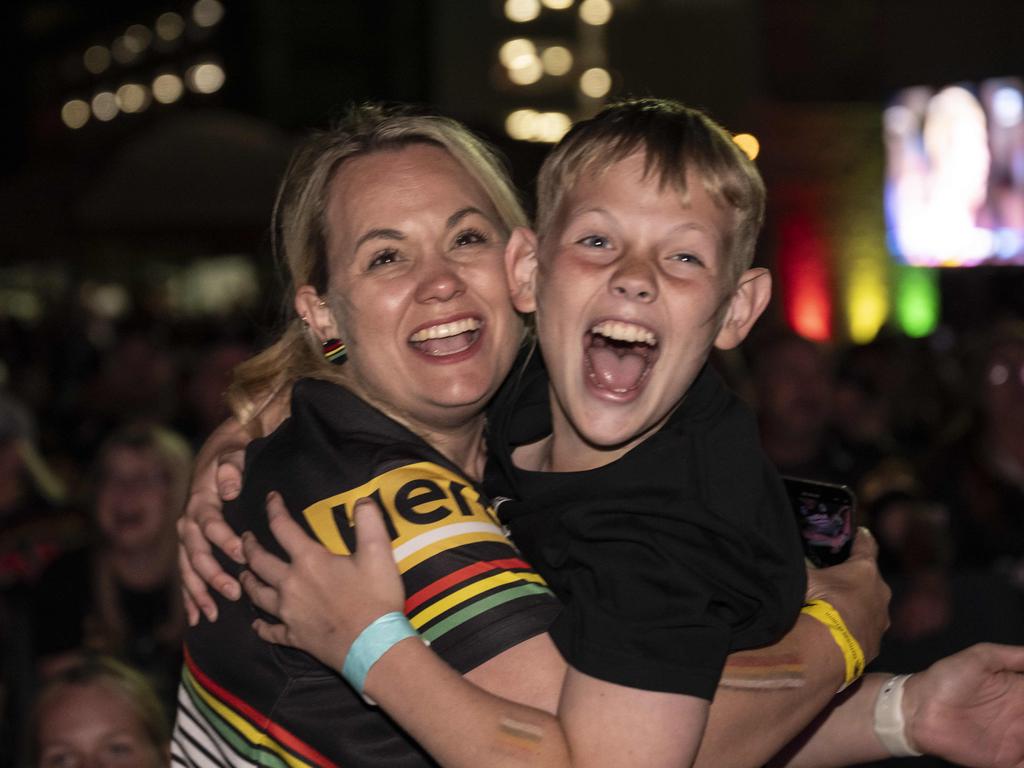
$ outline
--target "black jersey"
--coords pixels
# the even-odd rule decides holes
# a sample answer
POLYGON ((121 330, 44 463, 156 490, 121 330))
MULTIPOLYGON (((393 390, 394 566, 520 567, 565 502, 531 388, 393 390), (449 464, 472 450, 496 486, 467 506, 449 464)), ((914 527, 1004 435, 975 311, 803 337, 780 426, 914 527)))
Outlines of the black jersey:
MULTIPOLYGON (((271 489, 279 491, 292 514, 307 531, 335 553, 348 554, 355 545, 350 519, 356 499, 374 497, 384 510, 407 595, 405 611, 414 627, 449 664, 463 673, 546 629, 559 607, 553 595, 507 541, 480 489, 431 446, 342 388, 322 381, 302 380, 294 387, 291 417, 269 437, 253 442, 247 452, 242 495, 224 508, 226 519, 236 531, 252 530, 265 548, 284 557, 269 531, 263 500, 271 489)), ((262 642, 249 626, 259 612, 244 598, 236 603, 218 598, 219 619, 189 630, 172 754, 176 764, 200 766, 254 765, 273 766, 421 766, 435 763, 378 709, 366 703, 340 676, 303 652, 262 642)), ((240 567, 220 556, 225 569, 237 576, 240 567)), ((472 716, 454 711, 452 717, 472 716)))
POLYGON ((566 472, 527 472, 512 464, 511 450, 551 434, 551 417, 547 375, 538 352, 523 369, 514 371, 492 409, 486 485, 517 547, 550 585, 565 607, 548 632, 569 664, 588 675, 630 687, 712 698, 728 652, 769 644, 781 638, 795 621, 805 597, 806 571, 795 520, 779 476, 761 450, 754 415, 722 382, 711 366, 705 366, 665 425, 616 461, 590 471, 566 472))

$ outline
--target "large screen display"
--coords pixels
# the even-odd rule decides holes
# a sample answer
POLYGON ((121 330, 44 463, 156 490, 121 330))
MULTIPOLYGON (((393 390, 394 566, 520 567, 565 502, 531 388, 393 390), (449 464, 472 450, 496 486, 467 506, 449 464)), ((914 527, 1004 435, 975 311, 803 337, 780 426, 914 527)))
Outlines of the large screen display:
POLYGON ((904 263, 920 266, 1024 265, 1024 90, 1020 78, 995 78, 976 83, 962 83, 939 88, 921 86, 901 90, 885 110, 883 118, 886 157, 885 208, 890 250, 904 263))

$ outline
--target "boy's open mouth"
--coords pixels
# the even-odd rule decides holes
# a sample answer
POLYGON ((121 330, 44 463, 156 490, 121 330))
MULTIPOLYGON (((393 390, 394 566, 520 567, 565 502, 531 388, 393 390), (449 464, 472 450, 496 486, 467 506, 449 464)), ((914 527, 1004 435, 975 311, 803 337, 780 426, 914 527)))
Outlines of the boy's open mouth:
POLYGON ((645 381, 659 354, 657 336, 649 329, 637 324, 615 320, 609 320, 596 323, 584 336, 584 355, 588 378, 595 387, 619 394, 624 394, 637 389, 645 381))
POLYGON ((420 352, 433 357, 440 357, 457 354, 464 351, 473 345, 479 337, 482 323, 479 319, 470 317, 446 323, 434 325, 418 330, 409 337, 409 343, 420 352))

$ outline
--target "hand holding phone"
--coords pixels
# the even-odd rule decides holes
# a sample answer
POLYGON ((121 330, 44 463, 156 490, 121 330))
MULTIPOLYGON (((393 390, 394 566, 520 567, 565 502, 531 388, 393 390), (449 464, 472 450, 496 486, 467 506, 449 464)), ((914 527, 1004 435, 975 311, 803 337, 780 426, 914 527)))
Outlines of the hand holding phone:
POLYGON ((851 489, 845 485, 821 482, 802 478, 784 477, 783 480, 796 516, 803 543, 805 555, 809 561, 817 567, 825 567, 844 562, 850 554, 855 529, 854 525, 855 497, 851 489))

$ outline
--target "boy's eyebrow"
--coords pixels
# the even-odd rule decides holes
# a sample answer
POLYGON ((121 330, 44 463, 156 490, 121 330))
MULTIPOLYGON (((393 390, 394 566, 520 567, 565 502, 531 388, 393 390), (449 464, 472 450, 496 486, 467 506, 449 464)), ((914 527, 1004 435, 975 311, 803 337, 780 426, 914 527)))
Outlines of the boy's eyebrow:
POLYGON ((457 224, 464 218, 472 214, 479 214, 485 218, 489 218, 481 210, 473 206, 468 206, 458 210, 447 219, 446 226, 449 229, 453 227, 457 224))
MULTIPOLYGON (((613 220, 618 220, 613 212, 601 206, 596 206, 587 208, 578 208, 570 211, 568 215, 569 220, 585 214, 594 213, 604 215, 613 220)), ((673 231, 682 230, 696 230, 706 234, 714 234, 711 228, 698 221, 687 221, 673 227, 673 231)))
POLYGON ((358 238, 354 246, 356 250, 363 244, 369 240, 380 238, 394 240, 405 240, 405 235, 401 232, 395 229, 383 228, 376 228, 368 231, 358 238))

